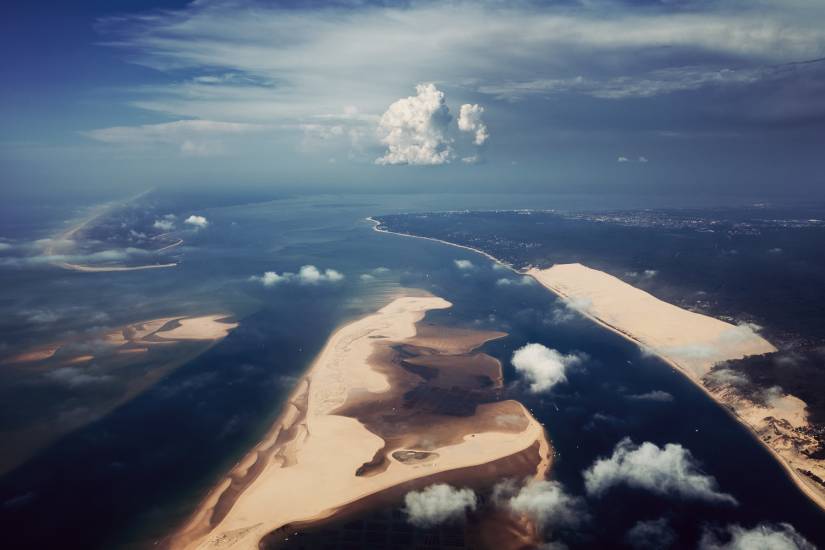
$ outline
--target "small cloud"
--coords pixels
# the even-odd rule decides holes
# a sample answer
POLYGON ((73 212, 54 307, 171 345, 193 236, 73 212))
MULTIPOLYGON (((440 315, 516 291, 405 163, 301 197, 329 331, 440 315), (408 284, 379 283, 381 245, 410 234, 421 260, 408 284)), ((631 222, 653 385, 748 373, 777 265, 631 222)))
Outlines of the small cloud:
POLYGON ((501 287, 518 286, 530 286, 534 284, 534 279, 528 276, 524 276, 516 279, 501 278, 496 281, 496 285, 501 287))
POLYGON ((625 540, 632 548, 640 550, 657 550, 667 548, 673 545, 676 540, 676 535, 666 518, 661 518, 656 520, 640 521, 635 524, 628 532, 625 537, 625 540))
POLYGON ((571 321, 576 318, 578 314, 573 310, 567 307, 557 307, 552 309, 551 320, 552 324, 562 324, 571 321))
POLYGON ((771 254, 781 254, 783 251, 783 249, 778 247, 776 247, 768 250, 768 253, 771 254))
POLYGON ((299 281, 304 284, 316 284, 322 282, 338 282, 344 278, 343 274, 333 269, 327 269, 322 272, 313 265, 306 265, 301 267, 297 276, 299 281))
POLYGON ((470 261, 461 259, 462 260, 454 260, 454 263, 457 268, 463 270, 469 270, 475 268, 474 264, 470 261))
POLYGON ((484 144, 489 136, 486 125, 482 122, 481 118, 485 108, 477 104, 465 104, 460 107, 458 123, 459 130, 466 132, 475 132, 474 139, 474 144, 480 146, 484 144))
POLYGON ((585 357, 581 354, 564 354, 537 343, 530 343, 514 351, 511 361, 515 369, 530 384, 529 388, 531 393, 539 393, 546 392, 559 383, 567 381, 566 370, 570 367, 579 365, 585 357))
POLYGON ((705 378, 709 383, 716 384, 743 385, 748 383, 748 379, 746 375, 728 368, 716 368, 706 375, 705 378))
POLYGON ((71 367, 67 367, 51 371, 45 375, 49 378, 72 388, 101 384, 109 382, 112 378, 111 376, 102 374, 96 374, 87 367, 81 368, 71 367))
POLYGON ((578 315, 586 315, 592 306, 592 299, 585 297, 572 297, 570 298, 561 298, 561 307, 557 306, 552 309, 552 316, 550 322, 553 324, 562 324, 576 319, 578 315))
POLYGON ((634 162, 639 163, 648 163, 649 159, 644 156, 638 156, 635 160, 625 156, 620 156, 617 158, 617 162, 622 163, 630 163, 634 162))
POLYGON ((11 244, 4 242, 0 241, 0 251, 5 251, 9 250, 13 248, 11 244))
POLYGON ((446 484, 434 484, 420 491, 414 491, 407 493, 404 499, 405 503, 404 511, 409 522, 418 527, 430 527, 450 521, 456 521, 464 519, 467 510, 475 510, 477 505, 477 499, 473 490, 466 488, 456 488, 446 484))
POLYGON ((372 270, 372 273, 376 275, 380 275, 388 273, 391 271, 388 267, 379 266, 372 270))
POLYGON ((568 494, 559 482, 555 481, 535 480, 531 479, 521 486, 513 480, 506 480, 497 484, 493 490, 493 500, 497 505, 505 508, 517 514, 527 516, 538 525, 540 529, 550 526, 554 528, 575 528, 590 519, 582 498, 568 494))
POLYGON ((272 271, 265 272, 262 276, 252 276, 249 280, 260 282, 263 286, 270 287, 284 283, 293 282, 304 285, 316 285, 322 283, 333 283, 338 282, 344 279, 344 275, 338 271, 333 269, 319 270, 315 265, 305 265, 300 268, 298 273, 287 272, 279 273, 272 271))
POLYGON ((699 544, 699 550, 750 550, 754 549, 777 550, 815 550, 815 546, 798 533, 793 526, 787 523, 778 524, 760 524, 751 529, 747 529, 737 525, 731 525, 723 530, 706 530, 699 544))
POLYGON ((628 399, 640 401, 671 402, 674 398, 670 393, 663 391, 659 390, 655 390, 646 393, 640 394, 631 395, 627 396, 628 399))
POLYGON ((464 156, 461 160, 461 161, 466 164, 476 164, 480 163, 481 159, 482 158, 478 155, 473 155, 465 157, 464 156))
POLYGON ((716 481, 713 477, 701 472, 698 464, 689 450, 678 444, 669 443, 662 448, 648 441, 636 446, 629 438, 625 438, 617 444, 611 457, 599 459, 589 468, 583 472, 587 493, 592 496, 600 496, 614 487, 624 485, 633 488, 646 490, 664 496, 671 496, 737 505, 733 496, 718 491, 716 481))
POLYGON ((249 279, 260 282, 266 287, 270 287, 285 281, 289 280, 289 276, 293 274, 286 273, 283 275, 278 274, 277 272, 271 271, 267 271, 261 276, 253 276, 249 279))
POLYGON ((206 228, 209 224, 208 220, 204 217, 199 215, 191 215, 183 222, 185 223, 194 226, 198 228, 206 228))
POLYGON ((173 122, 135 126, 112 127, 92 130, 84 133, 85 136, 100 142, 116 145, 133 147, 172 146, 177 148, 181 154, 191 156, 205 156, 223 152, 221 139, 231 136, 235 136, 265 129, 263 125, 205 120, 180 120, 173 122))
POLYGON ((585 297, 571 297, 564 300, 565 305, 571 309, 581 313, 586 313, 591 309, 593 304, 592 299, 585 297))
POLYGON ((360 280, 367 282, 375 280, 375 276, 371 274, 365 273, 360 275, 360 280))
POLYGON ((164 231, 170 231, 174 229, 174 225, 173 221, 165 219, 159 219, 154 222, 153 225, 154 228, 164 231))

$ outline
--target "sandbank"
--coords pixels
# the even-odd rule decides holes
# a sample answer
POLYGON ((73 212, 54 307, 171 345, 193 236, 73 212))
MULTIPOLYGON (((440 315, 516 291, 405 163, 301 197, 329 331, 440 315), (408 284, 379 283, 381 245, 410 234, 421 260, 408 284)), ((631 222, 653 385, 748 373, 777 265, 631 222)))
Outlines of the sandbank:
MULTIPOLYGON (((399 366, 399 357, 417 353, 433 354, 466 353, 487 340, 500 337, 501 333, 489 333, 474 340, 465 334, 464 344, 438 349, 439 339, 427 334, 417 341, 417 326, 428 310, 449 308, 452 304, 438 297, 400 297, 375 313, 342 327, 334 333, 296 389, 270 433, 213 491, 189 521, 170 541, 171 547, 192 549, 227 548, 255 549, 268 536, 278 536, 277 529, 326 519, 373 495, 399 488, 411 490, 450 472, 491 464, 525 452, 535 455, 528 461, 531 475, 543 478, 549 465, 550 449, 543 428, 520 403, 511 400, 478 403, 474 414, 452 417, 437 414, 439 403, 410 401, 402 408, 402 399, 409 399, 408 387, 425 384, 414 368, 435 368, 416 364, 411 372, 399 366), (495 422, 501 416, 517 419, 508 425, 495 422)), ((473 388, 462 395, 476 395, 473 388)), ((489 369, 483 361, 478 368, 489 369)))

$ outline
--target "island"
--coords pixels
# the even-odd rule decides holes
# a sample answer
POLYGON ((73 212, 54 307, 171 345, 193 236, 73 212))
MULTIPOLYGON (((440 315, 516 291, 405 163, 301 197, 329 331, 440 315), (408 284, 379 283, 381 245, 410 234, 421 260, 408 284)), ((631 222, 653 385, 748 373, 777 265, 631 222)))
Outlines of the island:
POLYGON ((542 425, 517 401, 502 399, 503 380, 500 362, 476 349, 486 342, 507 334, 431 325, 424 320, 428 311, 452 307, 443 298, 412 292, 399 297, 375 313, 341 327, 332 336, 305 375, 301 378, 271 430, 211 492, 187 523, 169 540, 170 547, 197 549, 219 548, 248 549, 273 546, 303 527, 380 502, 399 501, 405 493, 437 482, 463 486, 492 485, 503 477, 544 479, 550 466, 551 448, 542 425))

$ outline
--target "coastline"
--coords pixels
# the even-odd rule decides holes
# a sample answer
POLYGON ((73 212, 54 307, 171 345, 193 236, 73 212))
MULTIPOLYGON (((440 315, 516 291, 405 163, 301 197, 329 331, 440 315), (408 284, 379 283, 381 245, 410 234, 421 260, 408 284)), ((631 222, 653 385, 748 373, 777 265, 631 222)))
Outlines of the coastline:
MULTIPOLYGON (((434 416, 427 409, 433 403, 412 401, 420 417, 411 417, 401 404, 413 387, 421 386, 421 378, 400 366, 397 347, 432 351, 442 359, 456 351, 416 347, 419 325, 428 310, 452 307, 448 301, 431 296, 403 296, 372 314, 337 328, 294 389, 276 420, 261 442, 246 454, 202 502, 190 519, 165 542, 172 548, 257 548, 263 538, 288 535, 287 530, 330 518, 377 496, 422 486, 438 476, 450 476, 464 469, 490 475, 494 463, 508 464, 507 458, 527 453, 532 457, 530 475, 543 478, 550 464, 551 447, 543 427, 516 401, 497 401, 478 405, 475 413, 467 417, 434 416), (495 420, 502 415, 520 415, 519 426, 496 427, 495 420), (408 451, 425 457, 412 460, 403 457, 408 451), (388 414, 393 420, 381 423, 388 414)), ((504 333, 478 333, 474 336, 464 336, 465 354, 504 333)), ((523 469, 524 459, 515 462, 523 469)))
MULTIPOLYGON (((781 454, 762 439, 756 428, 739 415, 733 407, 724 401, 698 380, 687 370, 677 362, 666 356, 653 350, 654 354, 674 370, 689 380, 709 397, 728 414, 741 425, 745 427, 750 435, 759 442, 762 447, 768 451, 781 466, 790 479, 804 495, 821 509, 825 511, 825 492, 821 491, 818 487, 812 486, 810 481, 793 467, 781 454)), ((406 237, 423 239, 437 242, 477 253, 487 258, 517 274, 530 276, 545 288, 561 299, 567 300, 571 298, 560 290, 544 283, 532 273, 532 269, 519 270, 486 252, 464 245, 453 243, 439 239, 396 232, 379 228, 380 222, 369 216, 367 220, 372 223, 374 231, 406 237)), ((648 348, 643 342, 629 333, 584 310, 579 313, 602 327, 639 346, 644 349, 648 348)))
POLYGON ((151 264, 136 266, 113 266, 109 267, 97 266, 92 266, 80 264, 64 263, 58 263, 55 265, 67 270, 79 272, 113 272, 134 271, 163 268, 176 267, 178 263, 160 264, 151 264))
POLYGON ((517 269, 511 265, 498 259, 491 255, 483 251, 470 247, 435 238, 408 234, 395 232, 388 230, 379 228, 380 223, 371 216, 364 219, 373 224, 373 230, 380 233, 392 234, 410 238, 414 238, 426 240, 439 243, 466 250, 479 254, 514 273, 525 275, 523 271, 517 269))

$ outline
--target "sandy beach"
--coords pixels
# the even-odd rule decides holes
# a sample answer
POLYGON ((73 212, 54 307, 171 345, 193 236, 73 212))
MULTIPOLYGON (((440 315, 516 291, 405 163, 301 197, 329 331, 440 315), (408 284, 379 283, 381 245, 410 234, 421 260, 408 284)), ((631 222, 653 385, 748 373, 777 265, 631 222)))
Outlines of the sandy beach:
POLYGON ((526 273, 567 301, 568 305, 591 319, 639 345, 645 350, 658 356, 687 377, 730 412, 774 455, 800 489, 825 510, 825 488, 810 475, 825 479, 825 461, 810 458, 803 451, 816 448, 816 441, 804 432, 809 428, 804 402, 793 395, 773 395, 763 403, 758 403, 742 395, 733 384, 721 382, 709 375, 714 366, 725 361, 774 352, 776 348, 746 325, 738 326, 704 315, 688 311, 663 301, 608 274, 579 264, 560 264, 544 270, 533 268, 526 273))
MULTIPOLYGON (((382 492, 420 487, 451 473, 468 474, 474 468, 506 462, 507 458, 519 456, 519 473, 543 478, 549 466, 550 448, 543 428, 519 402, 485 400, 500 387, 500 369, 489 382, 490 390, 465 384, 461 398, 471 401, 468 415, 445 415, 441 408, 455 404, 455 395, 439 385, 438 378, 445 357, 452 355, 462 358, 466 374, 467 381, 490 372, 489 360, 472 361, 474 348, 504 334, 467 331, 437 330, 420 323, 428 310, 449 308, 451 303, 433 296, 407 296, 396 299, 376 313, 346 325, 335 332, 295 390, 268 436, 219 484, 184 527, 169 541, 173 548, 258 548, 261 539, 288 535, 292 525, 322 520, 382 492), (410 355, 419 359, 408 364, 400 358, 410 355)), ((495 480, 496 468, 483 471, 495 480)))

